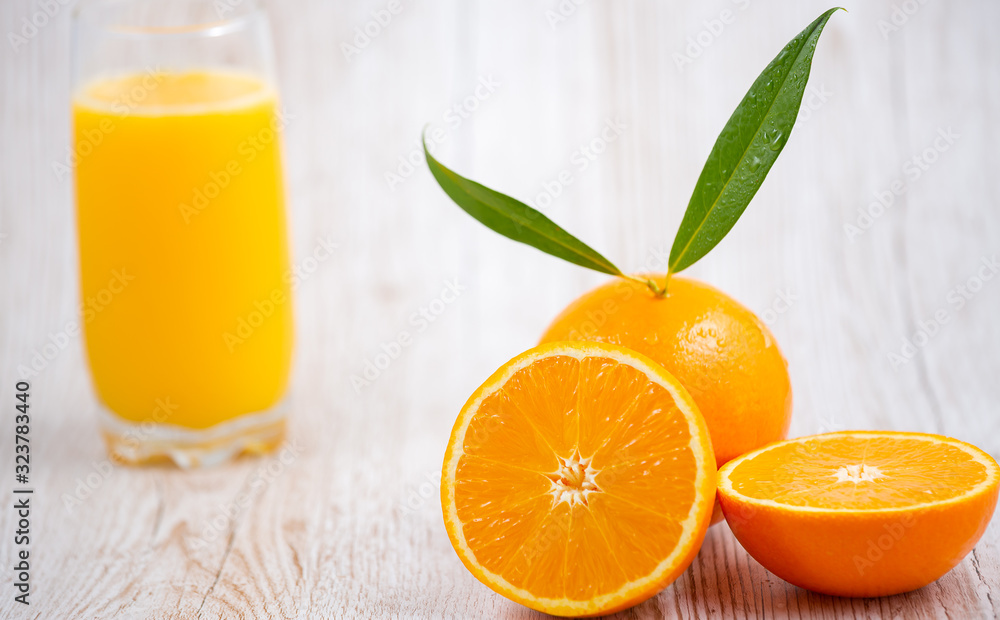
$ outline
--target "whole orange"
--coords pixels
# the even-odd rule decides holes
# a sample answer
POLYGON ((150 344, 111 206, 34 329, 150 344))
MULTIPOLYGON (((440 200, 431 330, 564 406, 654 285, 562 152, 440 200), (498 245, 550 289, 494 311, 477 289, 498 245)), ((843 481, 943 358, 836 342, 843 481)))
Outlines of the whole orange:
MULTIPOLYGON (((787 363, 770 331, 754 313, 716 288, 695 280, 671 276, 665 297, 656 296, 645 284, 618 278, 581 296, 559 314, 541 338, 541 342, 584 340, 617 344, 644 354, 665 367, 688 390, 705 419, 719 466, 734 458, 771 442, 785 438, 789 426, 792 407, 792 395, 787 363)), ((645 274, 635 277, 663 282, 663 275, 645 274)))

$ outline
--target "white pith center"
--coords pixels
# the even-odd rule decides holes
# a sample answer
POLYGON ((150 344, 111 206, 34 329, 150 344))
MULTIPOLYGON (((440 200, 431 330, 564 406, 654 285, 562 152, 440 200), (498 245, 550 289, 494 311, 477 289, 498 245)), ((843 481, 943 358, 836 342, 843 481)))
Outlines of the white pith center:
POLYGON ((871 482, 886 477, 877 466, 864 464, 841 465, 834 475, 837 479, 837 482, 853 482, 856 484, 862 482, 871 482))
POLYGON ((553 505, 566 501, 571 506, 578 505, 587 506, 589 497, 592 493, 601 492, 595 481, 596 475, 600 472, 589 465, 592 459, 580 457, 579 452, 575 452, 570 458, 557 457, 559 461, 559 468, 555 473, 546 474, 552 484, 550 491, 553 497, 553 505))

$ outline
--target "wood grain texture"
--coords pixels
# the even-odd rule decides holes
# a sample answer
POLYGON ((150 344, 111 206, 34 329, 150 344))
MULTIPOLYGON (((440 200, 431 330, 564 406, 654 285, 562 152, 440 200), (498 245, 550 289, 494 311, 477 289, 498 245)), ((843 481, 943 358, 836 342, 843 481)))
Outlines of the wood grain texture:
MULTIPOLYGON (((284 101, 292 117, 285 138, 296 262, 304 260, 323 236, 341 245, 297 291, 298 339, 290 442, 284 453, 192 473, 162 468, 122 469, 107 464, 97 435, 94 398, 77 338, 32 380, 35 506, 31 609, 12 602, 13 511, 0 509, 0 618, 533 618, 539 615, 495 595, 465 571, 446 539, 437 492, 440 461, 452 422, 467 395, 502 362, 532 345, 556 311, 602 278, 486 232, 448 201, 422 166, 392 188, 386 178, 414 148, 427 121, 448 131, 436 154, 454 170, 529 201, 627 270, 663 269, 672 237, 714 138, 753 79, 784 43, 829 5, 816 2, 583 2, 561 24, 549 25, 558 2, 410 2, 358 56, 346 60, 340 48, 384 1, 343 3, 270 1, 284 101), (414 341, 373 384, 356 393, 348 379, 402 330, 414 341), (465 289, 424 331, 409 318, 453 281, 465 289), (733 19, 691 62, 678 67, 677 56, 725 9, 733 19), (609 119, 625 128, 582 170, 573 152, 598 137, 609 119), (566 170, 573 178, 551 202, 540 194, 566 170), (447 110, 467 102, 476 108, 449 125, 447 110), (473 98, 482 80, 495 85, 487 97, 473 98), (63 498, 79 491, 89 496, 67 508, 63 498)), ((796 400, 792 435, 846 428, 906 429, 955 435, 1000 457, 1000 323, 1000 277, 987 282, 958 310, 948 295, 976 275, 981 259, 1000 254, 1000 39, 995 34, 1000 5, 986 0, 955 2, 852 2, 832 19, 818 47, 804 116, 747 214, 718 248, 689 272, 731 293, 768 320, 789 361, 796 400), (941 308, 950 318, 912 359, 894 368, 888 357, 941 308), (851 237, 844 228, 898 179, 906 190, 862 234, 851 237), (903 167, 950 128, 960 136, 914 179, 903 167), (879 24, 903 6, 919 9, 884 37, 879 24)), ((39 8, 30 0, 0 2, 0 292, 0 403, 11 403, 18 369, 73 317, 78 292, 70 183, 51 172, 68 144, 69 8, 64 8, 15 54, 6 38, 39 8)), ((748 557, 724 524, 713 528, 693 566, 665 591, 619 618, 992 618, 1000 615, 1000 556, 995 522, 971 555, 934 585, 894 598, 851 600, 815 595, 782 582, 748 557)), ((0 456, 0 493, 9 498, 13 442, 4 416, 0 456)))

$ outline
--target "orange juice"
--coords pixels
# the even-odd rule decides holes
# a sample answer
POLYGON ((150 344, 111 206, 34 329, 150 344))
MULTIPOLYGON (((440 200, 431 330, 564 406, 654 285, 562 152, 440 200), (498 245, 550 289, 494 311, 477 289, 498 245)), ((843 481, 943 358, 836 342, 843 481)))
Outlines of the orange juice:
POLYGON ((278 136, 282 122, 274 90, 257 78, 242 74, 204 71, 181 73, 147 73, 105 79, 81 86, 73 100, 77 210, 85 343, 98 398, 117 418, 137 423, 154 422, 202 430, 249 413, 264 412, 280 401, 288 383, 293 331, 284 194, 278 136))

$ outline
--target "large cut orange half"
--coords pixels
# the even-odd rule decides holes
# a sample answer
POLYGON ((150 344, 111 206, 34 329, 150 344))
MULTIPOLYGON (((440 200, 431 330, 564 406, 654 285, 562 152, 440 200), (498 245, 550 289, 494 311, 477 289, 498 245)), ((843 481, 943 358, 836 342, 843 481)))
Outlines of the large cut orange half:
POLYGON ((558 342, 534 348, 503 365, 468 400, 455 423, 444 459, 441 493, 445 526, 462 563, 484 584, 508 598, 539 611, 568 616, 598 615, 629 607, 657 593, 687 568, 701 545, 711 515, 715 491, 715 462, 706 425, 689 395, 673 376, 647 357, 619 346, 582 342, 558 342))
POLYGON ((822 593, 843 596, 882 596, 909 591, 933 582, 959 563, 978 541, 988 525, 997 502, 1000 468, 992 457, 969 443, 937 435, 898 432, 842 431, 774 443, 730 461, 719 471, 719 498, 728 524, 746 551, 770 571, 793 584, 822 593))

